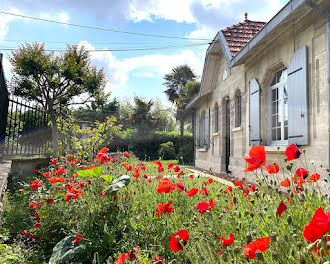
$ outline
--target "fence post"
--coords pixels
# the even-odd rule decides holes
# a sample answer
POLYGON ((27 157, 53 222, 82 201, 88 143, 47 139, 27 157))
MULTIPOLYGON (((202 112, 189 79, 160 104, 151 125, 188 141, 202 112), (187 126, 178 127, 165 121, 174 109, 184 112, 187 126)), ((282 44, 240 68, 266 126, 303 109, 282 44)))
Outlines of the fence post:
POLYGON ((3 157, 5 144, 6 131, 7 123, 8 112, 9 102, 8 92, 4 75, 2 63, 2 58, 3 56, 0 52, 0 161, 3 157))

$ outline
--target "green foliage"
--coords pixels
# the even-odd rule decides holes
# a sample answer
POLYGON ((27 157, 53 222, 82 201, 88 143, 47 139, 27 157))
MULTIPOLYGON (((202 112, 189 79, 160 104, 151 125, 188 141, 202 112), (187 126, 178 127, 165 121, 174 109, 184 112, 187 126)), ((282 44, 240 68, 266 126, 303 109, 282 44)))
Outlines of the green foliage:
POLYGON ((83 170, 77 172, 77 173, 79 176, 92 177, 96 177, 100 176, 102 172, 104 169, 105 168, 101 166, 99 167, 95 167, 91 169, 83 170))
POLYGON ((68 236, 64 238, 59 242, 56 245, 53 249, 53 253, 50 260, 49 259, 49 264, 58 264, 65 263, 73 259, 76 255, 78 253, 85 249, 85 245, 83 244, 79 244, 77 245, 72 242, 76 239, 72 236, 68 236))
POLYGON ((176 154, 175 149, 173 142, 169 141, 168 142, 160 144, 159 154, 162 158, 163 159, 167 160, 171 159, 175 159, 176 158, 176 154))
POLYGON ((69 116, 68 118, 59 117, 57 121, 59 133, 59 151, 61 155, 65 155, 71 153, 77 153, 81 155, 95 155, 97 151, 103 147, 104 145, 108 145, 113 139, 115 134, 119 134, 121 130, 121 125, 116 125, 117 119, 113 116, 107 117, 105 121, 103 122, 96 121, 93 125, 86 127, 80 127, 73 116, 69 116))
POLYGON ((123 175, 119 177, 114 179, 111 185, 106 188, 104 192, 111 195, 118 191, 120 189, 128 185, 130 181, 130 177, 127 175, 123 175))

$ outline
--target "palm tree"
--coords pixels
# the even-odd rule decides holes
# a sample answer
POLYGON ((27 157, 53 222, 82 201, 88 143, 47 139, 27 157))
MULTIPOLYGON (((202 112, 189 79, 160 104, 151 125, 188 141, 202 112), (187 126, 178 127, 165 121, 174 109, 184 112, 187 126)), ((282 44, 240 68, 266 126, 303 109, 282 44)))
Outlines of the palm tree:
POLYGON ((197 77, 194 73, 192 69, 187 65, 181 65, 174 68, 171 73, 167 74, 163 77, 166 81, 162 84, 168 88, 164 91, 171 102, 176 104, 177 108, 177 118, 180 123, 180 136, 181 134, 180 141, 182 147, 183 145, 184 123, 185 117, 185 113, 184 108, 187 102, 191 100, 194 95, 199 91, 200 84, 198 85, 199 82, 195 82, 197 77))

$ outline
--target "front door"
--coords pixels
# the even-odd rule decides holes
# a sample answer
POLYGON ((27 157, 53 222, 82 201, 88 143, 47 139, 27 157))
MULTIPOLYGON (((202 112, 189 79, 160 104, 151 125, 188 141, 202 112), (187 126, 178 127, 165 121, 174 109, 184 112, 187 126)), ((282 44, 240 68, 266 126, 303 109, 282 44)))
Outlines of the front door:
POLYGON ((225 145, 226 143, 225 150, 225 158, 226 172, 230 172, 229 169, 230 150, 230 102, 228 99, 226 102, 226 106, 225 117, 226 115, 225 122, 225 127, 226 125, 225 131, 226 129, 225 136, 225 145))

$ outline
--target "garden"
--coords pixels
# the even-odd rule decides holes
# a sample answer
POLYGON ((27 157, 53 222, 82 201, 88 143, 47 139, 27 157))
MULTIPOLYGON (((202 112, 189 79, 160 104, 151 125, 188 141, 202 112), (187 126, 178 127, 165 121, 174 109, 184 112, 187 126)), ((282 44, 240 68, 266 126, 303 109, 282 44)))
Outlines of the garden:
POLYGON ((244 158, 248 165, 243 179, 230 182, 226 185, 220 184, 215 177, 210 177, 203 173, 192 173, 176 161, 156 160, 152 162, 137 159, 132 153, 111 152, 106 148, 101 148, 95 156, 78 155, 74 153, 52 159, 48 167, 32 171, 25 183, 12 177, 5 197, 0 240, 0 263, 149 263, 329 263, 330 245, 330 221, 329 192, 320 189, 320 182, 327 180, 322 175, 322 170, 305 163, 304 153, 293 144, 286 149, 286 159, 280 164, 267 164, 264 147, 254 146, 244 158), (256 185, 247 183, 251 174, 256 174, 258 178, 256 185))

